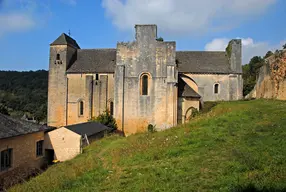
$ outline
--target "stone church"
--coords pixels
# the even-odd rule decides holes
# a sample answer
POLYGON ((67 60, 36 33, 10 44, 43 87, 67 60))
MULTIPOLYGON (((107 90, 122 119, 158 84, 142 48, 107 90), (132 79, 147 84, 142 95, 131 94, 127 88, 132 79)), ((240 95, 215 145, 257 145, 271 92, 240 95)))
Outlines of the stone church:
POLYGON ((113 115, 116 120, 119 129, 128 135, 138 132, 146 131, 149 124, 155 125, 158 130, 163 130, 187 121, 194 108, 200 109, 205 101, 226 101, 242 99, 242 71, 241 40, 231 40, 225 52, 189 51, 176 51, 176 41, 163 41, 157 38, 157 25, 135 25, 135 41, 129 42, 118 42, 116 48, 104 49, 81 49, 75 40, 63 33, 50 46, 49 69, 48 102, 48 125, 58 127, 85 122, 92 117, 95 117, 107 110, 113 115))

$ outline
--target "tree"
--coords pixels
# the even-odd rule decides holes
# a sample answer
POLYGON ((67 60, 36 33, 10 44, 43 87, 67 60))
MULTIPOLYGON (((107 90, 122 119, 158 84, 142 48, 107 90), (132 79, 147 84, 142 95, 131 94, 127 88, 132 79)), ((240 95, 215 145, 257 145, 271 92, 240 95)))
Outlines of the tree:
POLYGON ((273 52, 272 51, 268 51, 264 57, 264 58, 268 58, 269 56, 273 55, 273 52))
POLYGON ((250 74, 256 76, 256 75, 258 72, 259 68, 263 65, 264 61, 265 60, 261 57, 259 56, 255 56, 250 60, 249 64, 250 74))
POLYGON ((282 46, 284 50, 285 48, 286 50, 286 43, 282 46))
POLYGON ((250 60, 249 64, 247 64, 242 67, 243 71, 243 76, 242 74, 243 80, 243 94, 244 96, 251 92, 253 89, 256 83, 256 77, 259 71, 260 67, 264 64, 264 59, 261 57, 259 56, 255 56, 250 60))
POLYGON ((165 40, 161 37, 160 37, 155 40, 163 42, 165 40))
POLYGON ((110 111, 105 110, 107 111, 105 111, 97 117, 96 118, 94 117, 88 120, 91 122, 93 121, 94 122, 98 122, 102 124, 107 126, 108 127, 112 128, 113 130, 117 129, 117 126, 116 121, 113 117, 109 112, 110 111))

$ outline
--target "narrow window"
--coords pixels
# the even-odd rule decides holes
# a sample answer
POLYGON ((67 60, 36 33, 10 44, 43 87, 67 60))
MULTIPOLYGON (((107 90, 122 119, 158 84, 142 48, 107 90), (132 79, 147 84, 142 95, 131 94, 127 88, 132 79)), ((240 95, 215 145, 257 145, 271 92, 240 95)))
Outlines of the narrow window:
POLYGON ((1 151, 0 158, 0 165, 1 163, 0 171, 3 171, 9 169, 11 166, 12 168, 12 150, 14 149, 8 149, 1 151))
POLYGON ((219 84, 215 84, 214 87, 214 93, 217 94, 218 94, 219 88, 219 84))
POLYGON ((96 76, 95 80, 99 80, 99 75, 97 73, 96 76))
POLYGON ((57 54, 56 59, 56 60, 60 60, 60 54, 57 54))
POLYGON ((41 140, 37 142, 36 145, 36 155, 37 157, 42 156, 43 156, 43 142, 45 141, 41 140))
POLYGON ((84 113, 84 105, 83 101, 80 101, 79 104, 79 114, 81 117, 84 113))
POLYGON ((148 95, 148 75, 143 75, 142 78, 142 86, 141 84, 142 88, 141 86, 142 90, 141 91, 142 95, 148 95))
POLYGON ((113 117, 113 102, 110 102, 110 113, 113 117))

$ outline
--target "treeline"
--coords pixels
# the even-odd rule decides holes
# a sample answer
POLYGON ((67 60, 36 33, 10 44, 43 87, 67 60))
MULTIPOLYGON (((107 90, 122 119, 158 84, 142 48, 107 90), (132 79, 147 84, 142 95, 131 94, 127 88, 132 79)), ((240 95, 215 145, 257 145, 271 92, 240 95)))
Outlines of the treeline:
POLYGON ((0 71, 0 112, 14 116, 21 117, 24 113, 34 118, 39 121, 45 121, 47 114, 47 101, 48 79, 48 71, 42 70, 37 71, 20 72, 14 71, 0 71))

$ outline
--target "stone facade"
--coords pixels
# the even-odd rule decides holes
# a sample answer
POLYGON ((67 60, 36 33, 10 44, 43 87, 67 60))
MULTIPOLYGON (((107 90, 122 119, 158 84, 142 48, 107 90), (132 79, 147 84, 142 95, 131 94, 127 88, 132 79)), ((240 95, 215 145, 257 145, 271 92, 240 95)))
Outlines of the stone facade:
POLYGON ((135 25, 135 41, 126 43, 122 42, 117 43, 116 49, 80 49, 75 40, 64 34, 51 44, 50 55, 48 114, 48 125, 59 127, 84 122, 106 110, 110 110, 117 122, 118 127, 127 135, 147 130, 148 124, 156 125, 157 129, 162 130, 174 126, 178 123, 184 123, 190 114, 190 107, 199 109, 203 101, 237 100, 242 98, 241 40, 231 40, 226 52, 214 52, 176 51, 176 42, 157 41, 157 25, 135 25), (184 82, 183 88, 180 82, 184 82))
POLYGON ((176 46, 175 42, 162 42, 156 41, 157 33, 157 27, 154 25, 150 25, 146 26, 136 26, 136 41, 129 43, 117 43, 117 63, 115 73, 115 112, 114 116, 120 129, 127 135, 138 132, 146 131, 148 124, 152 124, 161 129, 165 129, 176 125, 177 121, 176 111, 177 105, 177 92, 176 88, 177 78, 177 73, 175 59, 175 54, 176 46), (142 77, 145 73, 148 77, 148 92, 145 96, 141 93, 142 85, 142 77))
POLYGON ((11 167, 8 169, 0 171, 0 192, 2 187, 7 188, 11 186, 20 182, 35 173, 40 172, 40 169, 46 164, 44 158, 45 154, 43 149, 43 156, 37 156, 36 151, 36 145, 37 141, 44 140, 44 132, 37 132, 35 133, 27 134, 23 135, 4 139, 0 139, 0 152, 8 149, 12 149, 11 167))
POLYGON ((44 155, 39 157, 36 156, 36 142, 42 140, 44 140, 44 132, 36 132, 38 133, 33 133, 5 139, 1 139, 0 144, 0 151, 11 148, 13 150, 12 153, 12 167, 6 171, 0 171, 0 175, 6 173, 4 172, 10 171, 18 167, 24 166, 27 167, 33 167, 40 168, 43 164, 44 159, 44 155))
MULTIPOLYGON (((259 69, 258 78, 256 84, 254 88, 246 97, 247 98, 262 98, 271 99, 286 100, 286 80, 284 77, 284 81, 279 82, 279 88, 277 91, 275 88, 275 84, 272 78, 271 79, 271 74, 270 63, 274 61, 274 56, 271 56, 265 60, 268 61, 259 69)), ((286 62, 286 50, 283 50, 283 56, 286 62)))
POLYGON ((242 91, 243 87, 242 80, 242 75, 240 74, 194 74, 186 73, 185 75, 193 79, 197 86, 197 90, 200 96, 201 95, 202 96, 202 100, 205 101, 223 101, 238 100, 243 98, 242 91), (215 83, 219 85, 218 89, 218 93, 214 93, 214 89, 215 83))

